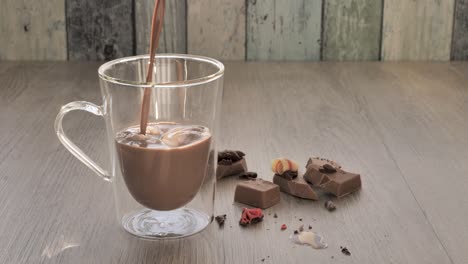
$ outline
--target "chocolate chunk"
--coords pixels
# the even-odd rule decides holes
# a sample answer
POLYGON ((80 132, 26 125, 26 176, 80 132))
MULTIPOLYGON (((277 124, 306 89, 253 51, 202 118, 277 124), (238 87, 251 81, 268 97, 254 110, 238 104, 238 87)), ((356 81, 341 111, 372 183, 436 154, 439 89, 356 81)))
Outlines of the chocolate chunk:
POLYGON ((245 172, 241 174, 240 173, 239 178, 248 179, 253 179, 257 178, 257 173, 253 172, 245 172))
POLYGON ((286 171, 282 174, 274 174, 277 175, 285 179, 290 180, 297 178, 298 174, 297 170, 296 172, 292 171, 286 171))
POLYGON ((219 162, 224 159, 225 160, 231 160, 233 163, 238 161, 242 159, 245 155, 243 152, 239 151, 225 150, 226 151, 219 152, 218 155, 218 162, 219 162))
POLYGON ((231 160, 224 159, 220 161, 219 160, 218 165, 227 165, 225 166, 229 165, 232 165, 233 161, 232 163, 232 160, 231 160))
POLYGON ((314 200, 318 200, 318 196, 312 188, 303 178, 299 177, 293 180, 288 180, 279 175, 275 174, 273 178, 273 182, 279 186, 281 191, 300 198, 314 200))
POLYGON ((352 173, 342 170, 340 165, 333 161, 327 160, 322 160, 318 158, 314 158, 308 160, 307 166, 307 170, 303 177, 308 182, 325 190, 326 191, 331 193, 338 197, 342 197, 357 190, 361 188, 361 180, 359 174, 352 173), (323 173, 324 165, 328 164, 327 169, 327 173, 323 173), (331 172, 330 166, 335 170, 335 172, 331 172))
POLYGON ((280 193, 279 186, 271 182, 260 179, 256 179, 252 180, 244 181, 238 183, 236 187, 235 192, 234 201, 261 208, 267 208, 279 203, 280 199, 280 193))
POLYGON ((336 207, 334 203, 330 200, 329 200, 324 203, 324 207, 329 211, 333 211, 336 210, 336 207))
POLYGON ((226 219, 226 214, 222 215, 219 215, 215 217, 216 222, 218 223, 219 227, 222 227, 223 226, 226 219))
POLYGON ((247 172, 247 166, 246 162, 244 158, 241 159, 241 160, 234 162, 230 164, 227 164, 226 160, 221 160, 218 164, 216 173, 217 177, 218 180, 224 177, 233 176, 239 175, 245 172, 247 172))

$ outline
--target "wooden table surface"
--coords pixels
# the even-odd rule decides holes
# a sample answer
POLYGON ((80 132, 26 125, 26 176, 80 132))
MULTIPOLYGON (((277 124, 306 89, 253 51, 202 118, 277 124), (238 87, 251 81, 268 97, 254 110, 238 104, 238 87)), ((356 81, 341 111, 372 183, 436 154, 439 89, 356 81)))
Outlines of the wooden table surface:
MULTIPOLYGON (((363 188, 360 192, 335 201, 338 208, 334 213, 323 209, 323 203, 297 199, 282 193, 280 204, 265 211, 266 217, 262 223, 246 228, 238 227, 241 205, 233 203, 234 177, 217 183, 216 214, 227 214, 227 224, 222 230, 214 223, 204 232, 188 239, 157 242, 142 241, 122 231, 115 219, 112 185, 101 180, 60 145, 53 130, 53 122, 60 106, 70 101, 85 100, 101 104, 96 63, 2 63, 0 70, 0 263, 311 263, 468 263, 468 186, 468 63, 251 63, 237 62, 227 63, 220 148, 245 150, 250 169, 267 179, 273 178, 269 168, 271 158, 286 156, 298 161, 303 166, 309 156, 319 155, 337 160, 346 168, 362 174, 363 188), (301 224, 311 224, 314 230, 324 235, 329 247, 323 251, 292 244, 288 239, 291 232, 301 224), (352 252, 350 257, 341 253, 340 246, 345 246, 352 252), (279 231, 282 223, 288 224, 288 231, 279 231)), ((108 158, 103 119, 88 114, 73 112, 65 118, 64 125, 70 137, 95 159, 107 166, 108 158)))

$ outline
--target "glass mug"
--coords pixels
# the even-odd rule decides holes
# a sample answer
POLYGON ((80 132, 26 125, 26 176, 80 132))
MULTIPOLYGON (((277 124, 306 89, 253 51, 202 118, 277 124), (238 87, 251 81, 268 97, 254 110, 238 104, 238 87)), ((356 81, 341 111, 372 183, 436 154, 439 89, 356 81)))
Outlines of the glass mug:
POLYGON ((125 230, 136 236, 148 239, 179 238, 195 234, 206 228, 213 220, 214 201, 216 177, 215 172, 216 156, 216 137, 220 120, 219 116, 222 98, 224 67, 222 63, 213 59, 199 56, 176 54, 162 54, 156 56, 152 83, 145 83, 149 61, 149 55, 122 58, 103 64, 98 70, 103 103, 102 107, 85 101, 72 102, 62 107, 55 121, 55 130, 60 141, 71 153, 103 179, 112 183, 113 187, 118 219, 125 230), (62 127, 62 119, 69 111, 82 110, 104 117, 110 151, 111 170, 107 171, 99 166, 68 139, 62 127), (139 135, 142 98, 146 88, 151 90, 147 136, 139 135))

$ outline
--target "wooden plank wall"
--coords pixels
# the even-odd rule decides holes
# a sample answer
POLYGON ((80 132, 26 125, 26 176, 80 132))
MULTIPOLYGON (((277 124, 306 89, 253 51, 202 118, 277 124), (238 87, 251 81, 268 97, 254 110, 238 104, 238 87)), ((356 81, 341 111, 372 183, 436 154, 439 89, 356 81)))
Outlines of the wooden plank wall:
POLYGON ((66 0, 68 44, 68 57, 72 60, 109 60, 134 54, 133 7, 131 1, 125 0, 66 0))
MULTIPOLYGON (((160 42, 159 52, 190 53, 213 57, 223 60, 244 60, 315 61, 322 60, 345 61, 377 60, 390 61, 404 61, 408 60, 427 61, 468 60, 468 0, 420 0, 416 1, 400 0, 235 0, 167 0, 165 26, 160 42)), ((130 55, 148 53, 149 30, 154 0, 2 0, 0 11, 0 60, 107 60, 130 55)))
POLYGON ((452 47, 451 60, 468 60, 468 0, 457 0, 456 3, 454 19, 454 25, 453 36, 452 47))
POLYGON ((382 16, 382 0, 349 0, 345 1, 339 0, 325 0, 323 19, 324 23, 323 30, 323 60, 347 61, 364 60, 378 60, 380 56, 381 26, 382 16))
POLYGON ((427 0, 419 1, 397 0, 384 0, 384 7, 383 35, 382 54, 382 59, 392 61, 423 60, 446 61, 450 59, 450 49, 452 37, 452 32, 454 8, 454 0, 427 0))
POLYGON ((67 56, 66 43, 65 18, 65 5, 64 0, 1 0, 0 9, 0 60, 66 60, 67 56))
POLYGON ((187 19, 188 35, 187 39, 188 53, 213 57, 226 60, 243 60, 245 57, 245 0, 187 0, 187 19))
POLYGON ((320 59, 321 27, 322 0, 292 0, 288 1, 276 0, 247 0, 247 60, 308 60, 315 61, 320 59))
MULTIPOLYGON (((187 31, 186 26, 186 2, 179 0, 167 0, 166 5, 164 23, 164 28, 161 35, 157 52, 168 53, 187 53, 186 40, 187 31)), ((147 54, 149 49, 149 42, 150 36, 152 15, 155 1, 153 0, 135 0, 135 18, 136 40, 136 54, 147 54)))

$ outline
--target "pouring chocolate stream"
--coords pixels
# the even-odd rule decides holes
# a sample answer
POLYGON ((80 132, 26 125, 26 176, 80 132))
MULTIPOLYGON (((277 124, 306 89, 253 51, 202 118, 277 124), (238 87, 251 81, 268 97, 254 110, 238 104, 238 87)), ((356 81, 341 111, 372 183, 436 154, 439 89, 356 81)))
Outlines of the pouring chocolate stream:
MULTIPOLYGON (((158 47, 159 39, 163 26, 164 21, 165 5, 165 0, 155 0, 155 5, 153 13, 151 28, 150 47, 150 58, 149 65, 147 73, 146 82, 148 83, 152 82, 153 73, 155 56, 157 47, 158 47)), ((145 88, 142 102, 141 111, 140 129, 140 133, 144 135, 146 134, 146 129, 148 121, 151 93, 151 88, 145 88)))

